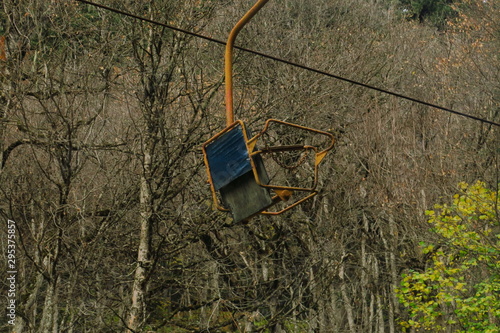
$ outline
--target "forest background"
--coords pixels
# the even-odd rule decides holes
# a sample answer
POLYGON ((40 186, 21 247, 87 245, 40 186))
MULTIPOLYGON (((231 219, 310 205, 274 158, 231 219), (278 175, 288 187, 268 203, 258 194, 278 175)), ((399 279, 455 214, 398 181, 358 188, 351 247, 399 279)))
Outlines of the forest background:
MULTIPOLYGON (((223 46, 71 0, 3 0, 0 15, 0 185, 2 274, 7 273, 8 221, 15 221, 16 317, 12 326, 2 310, 0 332, 375 332, 418 331, 425 327, 443 331, 499 332, 500 311, 486 311, 481 319, 461 315, 453 299, 440 299, 436 287, 419 296, 418 292, 462 273, 445 288, 452 292, 458 283, 473 283, 457 289, 462 296, 474 295, 475 282, 491 284, 479 295, 495 304, 499 289, 498 201, 500 128, 238 51, 235 61, 235 114, 256 130, 270 117, 332 132, 337 140, 333 154, 322 163, 319 185, 321 193, 312 200, 280 217, 257 217, 246 223, 233 224, 227 214, 214 211, 200 147, 202 143, 224 127, 223 74, 223 46), (450 201, 457 192, 456 200, 478 193, 478 203, 489 200, 488 212, 469 202, 466 214, 450 201), (459 273, 438 268, 457 261, 449 249, 478 256, 462 264, 459 273), (460 235, 489 246, 486 253, 461 250, 460 235), (475 216, 474 233, 466 233, 468 217, 475 216), (446 223, 462 220, 453 234, 446 223), (431 211, 437 203, 447 204, 441 213, 431 211), (458 220, 448 217, 458 208, 458 220)), ((295 62, 447 107, 498 123, 500 119, 500 2, 489 0, 271 0, 240 34, 237 44, 295 62)), ((254 2, 249 0, 165 0, 129 1, 101 0, 102 4, 224 41, 232 26, 254 2)), ((2 305, 10 283, 2 278, 2 305)))

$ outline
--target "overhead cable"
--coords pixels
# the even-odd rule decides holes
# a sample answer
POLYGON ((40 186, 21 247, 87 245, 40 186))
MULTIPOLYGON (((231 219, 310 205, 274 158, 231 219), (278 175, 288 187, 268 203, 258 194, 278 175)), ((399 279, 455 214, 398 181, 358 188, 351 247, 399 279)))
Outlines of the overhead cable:
MULTIPOLYGON (((500 123, 461 112, 452 109, 411 97, 385 89, 340 76, 324 71, 300 64, 286 60, 267 54, 236 45, 233 47, 242 51, 256 55, 295 67, 339 80, 358 86, 392 96, 437 109, 450 113, 492 125, 500 127, 500 123)), ((76 1, 100 8, 122 15, 153 24, 165 27, 172 30, 199 38, 222 45, 226 45, 226 42, 197 33, 176 27, 169 24, 159 22, 114 8, 109 7, 104 5, 85 0, 76 0, 76 1)))

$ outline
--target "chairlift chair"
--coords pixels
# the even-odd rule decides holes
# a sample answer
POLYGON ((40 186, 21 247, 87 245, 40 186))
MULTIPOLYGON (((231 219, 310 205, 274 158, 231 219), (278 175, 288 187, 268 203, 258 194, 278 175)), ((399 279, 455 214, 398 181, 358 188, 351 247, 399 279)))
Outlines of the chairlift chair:
POLYGON ((218 210, 231 212, 235 222, 244 221, 257 214, 278 215, 283 213, 310 199, 317 194, 318 175, 319 165, 327 154, 333 147, 335 140, 332 134, 322 131, 274 119, 267 120, 263 129, 253 137, 242 120, 234 120, 232 89, 232 54, 234 42, 238 33, 247 22, 266 4, 268 0, 259 0, 242 18, 231 31, 226 45, 225 62, 226 106, 226 127, 203 144, 202 148, 209 182, 214 203, 218 210), (308 186, 302 186, 286 184, 275 184, 269 176, 264 161, 269 156, 291 153, 299 157, 295 162, 288 166, 276 159, 281 167, 287 169, 297 169, 312 151, 314 156, 311 179, 308 186), (284 145, 270 145, 266 139, 277 126, 285 128, 285 132, 298 131, 323 138, 326 143, 320 147, 300 142, 284 145))

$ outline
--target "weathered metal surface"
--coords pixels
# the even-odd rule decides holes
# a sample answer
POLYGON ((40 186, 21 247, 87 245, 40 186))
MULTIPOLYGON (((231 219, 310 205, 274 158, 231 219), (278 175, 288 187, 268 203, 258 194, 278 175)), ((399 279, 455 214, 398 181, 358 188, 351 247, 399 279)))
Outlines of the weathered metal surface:
POLYGON ((212 180, 215 190, 219 190, 244 174, 250 172, 252 169, 244 135, 242 126, 238 125, 218 137, 205 147, 212 180))
MULTIPOLYGON (((230 183, 219 191, 222 199, 223 205, 231 211, 235 222, 239 222, 247 219, 265 210, 273 204, 273 201, 269 192, 269 190, 257 184, 254 174, 251 170, 230 183)), ((260 157, 256 157, 254 162, 261 181, 268 182, 268 177, 260 157)))

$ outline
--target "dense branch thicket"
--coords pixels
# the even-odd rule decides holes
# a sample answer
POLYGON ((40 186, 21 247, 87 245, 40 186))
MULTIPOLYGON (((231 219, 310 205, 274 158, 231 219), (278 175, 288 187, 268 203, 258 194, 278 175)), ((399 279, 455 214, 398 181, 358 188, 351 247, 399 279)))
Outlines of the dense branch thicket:
MULTIPOLYGON (((255 217, 247 223, 234 224, 228 215, 214 210, 202 160, 200 145, 223 127, 223 47, 70 0, 3 0, 0 17, 0 215, 3 222, 15 221, 17 270, 16 319, 0 327, 0 332, 375 332, 401 332, 399 324, 412 319, 395 294, 406 271, 424 271, 428 261, 419 243, 438 244, 437 234, 430 232, 423 212, 457 191, 457 183, 481 181, 498 194, 500 132, 497 128, 241 52, 235 54, 235 111, 256 132, 268 117, 329 131, 338 138, 333 155, 322 163, 319 184, 321 195, 280 217, 255 217)), ((299 63, 500 122, 500 7, 496 1, 470 0, 451 1, 283 0, 270 1, 238 37, 238 44, 299 63)), ((176 0, 102 1, 105 5, 222 39, 254 1, 176 0)), ((7 227, 1 228, 2 249, 7 249, 7 227)), ((7 279, 2 280, 2 292, 9 288, 7 279)), ((2 260, 2 272, 9 270, 2 260)))

